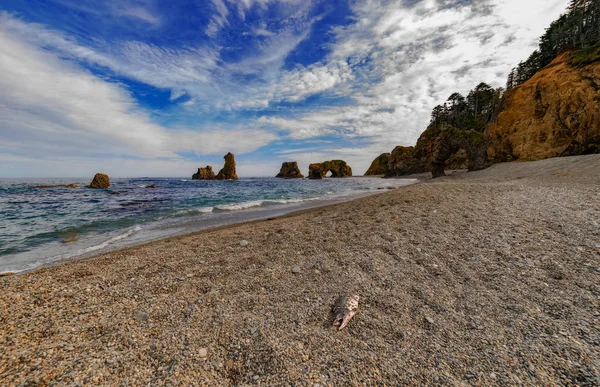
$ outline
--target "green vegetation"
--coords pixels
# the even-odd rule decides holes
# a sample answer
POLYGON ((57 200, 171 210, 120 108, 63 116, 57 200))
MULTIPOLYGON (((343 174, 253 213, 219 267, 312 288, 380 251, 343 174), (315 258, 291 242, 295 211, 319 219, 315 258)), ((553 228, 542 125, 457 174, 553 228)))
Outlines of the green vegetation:
POLYGON ((577 51, 574 56, 571 62, 572 65, 586 65, 600 60, 600 46, 598 47, 594 47, 577 51))
POLYGON ((598 51, 600 44, 600 0, 572 0, 566 12, 553 22, 540 39, 539 48, 533 52, 527 60, 521 63, 510 72, 507 82, 507 90, 516 87, 530 79, 538 71, 549 64, 557 57, 566 51, 581 50, 576 55, 577 59, 572 62, 576 64, 585 64, 598 60, 598 51))
POLYGON ((474 130, 482 133, 486 126, 492 119, 496 110, 500 103, 504 90, 501 88, 495 89, 485 83, 480 83, 476 88, 470 91, 466 98, 459 93, 453 93, 443 105, 439 105, 434 108, 432 113, 430 129, 436 131, 446 126, 458 128, 466 130, 474 130))
MULTIPOLYGON (((577 50, 572 60, 572 65, 584 65, 600 60, 600 0, 572 0, 566 12, 553 22, 540 39, 539 48, 532 53, 529 58, 514 68, 508 76, 507 89, 517 87, 532 77, 541 69, 549 64, 557 57, 567 51, 577 50)), ((455 128, 483 132, 499 110, 504 91, 503 87, 495 89, 485 83, 481 83, 465 97, 458 93, 452 94, 445 103, 434 108, 431 117, 431 124, 425 133, 426 137, 435 136, 446 128, 455 128)))

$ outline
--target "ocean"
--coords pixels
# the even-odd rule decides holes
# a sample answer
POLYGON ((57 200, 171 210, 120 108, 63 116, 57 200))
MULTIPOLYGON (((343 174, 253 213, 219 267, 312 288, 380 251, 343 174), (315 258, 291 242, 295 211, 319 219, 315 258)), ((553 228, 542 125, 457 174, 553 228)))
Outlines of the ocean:
POLYGON ((28 270, 62 260, 88 256, 145 242, 213 227, 283 215, 298 210, 335 203, 414 183, 415 179, 388 179, 362 177, 354 178, 311 180, 305 179, 245 178, 235 181, 200 181, 183 178, 123 178, 111 179, 111 189, 85 189, 91 179, 0 179, 0 272, 28 270), (77 183, 80 188, 31 188, 40 185, 62 185, 77 183))

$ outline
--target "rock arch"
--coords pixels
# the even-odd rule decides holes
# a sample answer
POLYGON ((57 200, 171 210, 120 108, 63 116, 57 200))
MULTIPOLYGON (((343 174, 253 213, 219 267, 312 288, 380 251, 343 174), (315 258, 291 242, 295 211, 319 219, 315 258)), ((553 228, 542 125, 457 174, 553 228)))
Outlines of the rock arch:
POLYGON ((328 172, 331 172, 331 177, 334 178, 352 177, 352 169, 345 161, 341 160, 332 160, 319 163, 314 163, 309 165, 309 172, 308 179, 321 179, 326 176, 328 172))
POLYGON ((432 165, 431 172, 433 178, 445 176, 444 170, 446 161, 454 154, 463 148, 466 152, 468 161, 468 171, 474 171, 487 168, 487 145, 483 133, 473 130, 462 130, 451 128, 441 132, 438 138, 432 159, 432 165))

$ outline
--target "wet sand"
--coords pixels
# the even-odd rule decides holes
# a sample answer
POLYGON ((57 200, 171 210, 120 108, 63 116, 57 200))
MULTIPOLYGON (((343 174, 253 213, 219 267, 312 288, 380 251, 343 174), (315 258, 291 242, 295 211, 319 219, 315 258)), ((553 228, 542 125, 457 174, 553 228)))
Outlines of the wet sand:
POLYGON ((600 154, 525 163, 501 164, 476 173, 461 173, 377 195, 279 218, 180 236, 16 276, 0 278, 0 385, 269 385, 326 386, 353 385, 600 385, 600 154), (337 332, 327 321, 334 299, 342 293, 358 293, 361 298, 358 313, 345 329, 337 332))

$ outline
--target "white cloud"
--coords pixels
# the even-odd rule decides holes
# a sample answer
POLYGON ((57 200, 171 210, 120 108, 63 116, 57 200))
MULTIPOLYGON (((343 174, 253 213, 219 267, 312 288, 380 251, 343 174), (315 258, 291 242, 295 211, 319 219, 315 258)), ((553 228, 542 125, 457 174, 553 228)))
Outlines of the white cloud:
POLYGON ((325 90, 340 94, 346 93, 353 101, 350 105, 317 110, 291 118, 261 117, 258 122, 289 131, 290 138, 303 139, 327 135, 347 139, 365 138, 370 146, 362 149, 320 149, 325 154, 333 152, 361 169, 366 169, 370 160, 358 156, 368 154, 371 160, 381 152, 389 152, 396 145, 412 145, 428 124, 431 110, 455 91, 465 93, 483 80, 497 87, 504 85, 508 71, 533 50, 545 27, 565 9, 567 1, 543 1, 489 0, 461 6, 448 7, 436 0, 423 0, 410 7, 404 6, 402 2, 372 0, 353 3, 354 23, 335 29, 335 41, 327 58, 316 68, 329 69, 340 63, 348 63, 347 78, 329 82, 310 75, 311 69, 303 69, 296 75, 286 74, 286 81, 276 87, 285 90, 281 95, 290 100, 300 99, 314 92, 325 90), (297 82, 308 77, 312 82, 297 82), (519 16, 514 18, 516 9, 519 16))
POLYGON ((137 6, 127 7, 120 9, 116 10, 114 13, 119 16, 130 17, 139 19, 155 26, 160 24, 161 22, 160 18, 154 15, 148 10, 145 8, 137 6))
MULTIPOLYGON (((214 154, 221 155, 229 151, 240 153, 250 152, 276 139, 276 135, 259 129, 245 128, 226 130, 214 129, 210 130, 168 129, 152 122, 148 114, 137 106, 134 99, 117 84, 107 82, 79 68, 72 62, 58 58, 55 54, 20 39, 12 33, 11 29, 3 23, 0 27, 0 90, 0 153, 17 155, 24 154, 37 159, 41 154, 45 158, 70 156, 95 157, 133 156, 146 159, 183 159, 177 154, 183 152, 194 152, 199 155, 214 154)), ((104 163, 104 159, 96 163, 104 163)))

